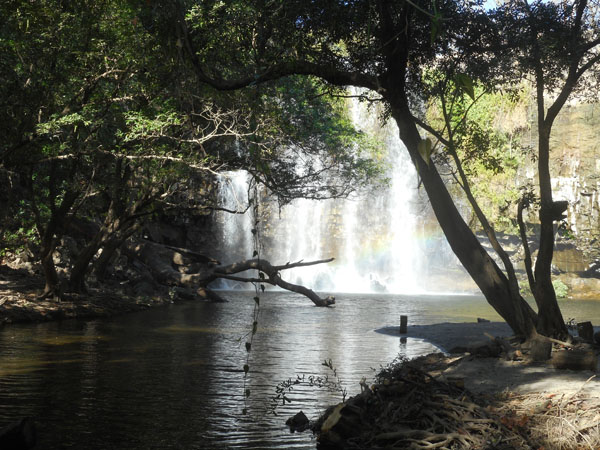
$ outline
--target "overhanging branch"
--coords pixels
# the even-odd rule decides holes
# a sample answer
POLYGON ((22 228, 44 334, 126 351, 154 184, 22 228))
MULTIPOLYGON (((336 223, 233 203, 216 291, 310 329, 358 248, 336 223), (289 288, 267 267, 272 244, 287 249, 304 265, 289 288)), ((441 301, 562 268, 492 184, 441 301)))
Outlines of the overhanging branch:
POLYGON ((305 262, 301 261, 274 266, 269 261, 262 259, 254 259, 238 262, 224 267, 216 268, 210 276, 201 281, 201 285, 206 286, 211 282, 219 278, 242 282, 259 283, 266 283, 277 286, 287 290, 301 294, 307 297, 317 306, 329 306, 335 303, 335 299, 332 295, 325 298, 319 297, 316 293, 307 287, 290 283, 282 279, 279 272, 282 270, 298 267, 303 267, 331 262, 335 258, 305 262), (247 270, 257 270, 261 273, 265 273, 266 277, 241 277, 234 275, 247 270))

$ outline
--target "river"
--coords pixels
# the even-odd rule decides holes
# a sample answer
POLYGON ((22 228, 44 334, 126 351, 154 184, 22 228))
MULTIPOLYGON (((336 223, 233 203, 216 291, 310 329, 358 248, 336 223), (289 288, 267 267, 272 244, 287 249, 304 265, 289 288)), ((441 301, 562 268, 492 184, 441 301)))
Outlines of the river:
MULTIPOLYGON (((109 319, 13 325, 0 328, 0 427, 22 416, 31 416, 37 425, 39 437, 38 449, 263 449, 315 449, 315 442, 309 432, 290 434, 284 423, 287 418, 302 409, 313 420, 327 406, 341 401, 341 393, 301 383, 286 395, 292 402, 277 408, 277 415, 267 414, 277 385, 289 378, 334 375, 322 362, 331 359, 343 387, 351 394, 358 392, 360 378, 372 379, 375 370, 401 354, 409 358, 436 350, 431 344, 415 339, 403 343, 396 337, 374 332, 377 328, 398 324, 400 314, 407 314, 411 324, 472 321, 479 317, 495 320, 500 319, 482 298, 474 296, 420 296, 341 294, 334 308, 316 308, 304 297, 282 292, 262 293, 258 331, 254 339, 249 363, 247 415, 241 415, 244 404, 245 337, 252 327, 253 292, 226 292, 229 303, 217 304, 194 302, 173 305, 109 319)), ((600 303, 580 301, 561 301, 565 317, 600 322, 600 303)))

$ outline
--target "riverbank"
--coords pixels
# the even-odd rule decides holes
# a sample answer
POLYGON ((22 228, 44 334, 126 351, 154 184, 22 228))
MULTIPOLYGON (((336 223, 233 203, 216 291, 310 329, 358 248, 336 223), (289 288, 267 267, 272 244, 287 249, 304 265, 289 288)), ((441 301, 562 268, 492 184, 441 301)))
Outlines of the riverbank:
POLYGON ((166 295, 130 295, 118 286, 105 284, 102 288, 89 288, 87 294, 68 294, 59 299, 54 297, 43 299, 37 298, 44 287, 43 279, 22 269, 15 269, 5 266, 0 266, 0 325, 11 323, 34 322, 69 319, 87 319, 111 316, 144 310, 151 307, 162 306, 172 303, 176 300, 166 295))
MULTIPOLYGON (((585 388, 587 383, 572 385, 561 382, 548 385, 553 388, 547 391, 527 392, 493 390, 479 393, 470 389, 475 385, 460 377, 450 377, 445 374, 462 365, 472 365, 476 361, 495 367, 495 358, 475 358, 471 356, 448 357, 441 354, 433 354, 410 361, 390 365, 382 370, 373 385, 364 387, 362 392, 345 403, 332 406, 314 426, 319 442, 319 448, 336 449, 391 448, 445 448, 464 449, 479 448, 508 450, 513 449, 600 449, 600 397, 597 390, 585 388), (565 386, 575 388, 566 392, 565 386)), ((479 374, 480 380, 492 374, 479 374)), ((545 376, 557 380, 554 374, 545 376)))
MULTIPOLYGON (((332 406, 313 427, 322 448, 347 449, 370 448, 428 448, 561 449, 600 448, 600 382, 595 378, 598 371, 598 347, 581 342, 574 348, 555 345, 550 360, 543 362, 534 361, 531 348, 507 337, 503 339, 504 347, 487 337, 485 333, 503 331, 500 323, 444 323, 430 326, 409 327, 406 336, 428 340, 440 348, 458 344, 468 346, 470 351, 451 355, 435 353, 408 361, 402 360, 385 367, 370 386, 362 385, 362 392, 345 403, 332 406), (567 352, 572 355, 577 352, 595 358, 593 366, 579 370, 559 369, 556 364, 567 352), (481 338, 488 340, 482 344, 481 338)), ((377 331, 392 335, 391 328, 377 331)))

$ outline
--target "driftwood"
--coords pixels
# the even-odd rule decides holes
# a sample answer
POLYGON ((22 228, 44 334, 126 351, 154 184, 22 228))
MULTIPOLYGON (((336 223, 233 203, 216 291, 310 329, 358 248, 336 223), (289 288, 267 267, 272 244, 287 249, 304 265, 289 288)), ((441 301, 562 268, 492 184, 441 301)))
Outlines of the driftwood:
POLYGON ((253 259, 243 261, 226 266, 216 268, 210 276, 201 281, 201 285, 204 286, 217 279, 226 279, 236 281, 254 283, 267 283, 294 292, 301 294, 307 297, 317 306, 329 306, 335 303, 335 299, 332 295, 325 298, 319 297, 316 293, 307 287, 290 283, 282 279, 280 275, 280 271, 296 267, 302 267, 331 262, 334 258, 307 262, 302 261, 274 266, 269 261, 262 259, 253 259), (244 277, 237 276, 234 274, 253 269, 259 271, 259 274, 264 274, 264 278, 259 276, 258 278, 244 277))
POLYGON ((598 358, 594 351, 571 350, 573 351, 564 351, 556 352, 552 355, 551 362, 552 366, 558 369, 585 370, 589 370, 596 371, 598 364, 598 358))
POLYGON ((377 377, 375 383, 347 401, 329 409, 313 426, 321 448, 346 450, 372 448, 401 449, 451 449, 494 448, 538 448, 529 445, 524 436, 518 435, 518 430, 505 427, 500 419, 495 417, 492 409, 486 408, 483 402, 455 384, 434 379, 413 360, 384 368, 377 377))

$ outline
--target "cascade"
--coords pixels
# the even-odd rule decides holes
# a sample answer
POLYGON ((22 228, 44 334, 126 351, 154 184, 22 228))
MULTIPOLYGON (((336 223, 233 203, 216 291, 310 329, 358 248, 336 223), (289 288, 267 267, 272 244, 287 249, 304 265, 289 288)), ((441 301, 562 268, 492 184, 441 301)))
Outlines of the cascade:
MULTIPOLYGON (((419 191, 417 175, 407 152, 399 138, 397 126, 391 121, 382 128, 377 115, 355 100, 350 107, 350 114, 357 128, 366 133, 373 133, 384 144, 389 181, 388 185, 344 199, 318 201, 298 199, 278 210, 272 203, 262 202, 263 219, 261 225, 261 255, 276 265, 302 260, 308 261, 335 257, 335 262, 287 270, 281 274, 284 279, 320 291, 366 293, 373 292, 414 293, 459 291, 463 290, 431 282, 431 272, 457 266, 457 262, 437 225, 431 226, 431 218, 426 218, 427 203, 423 192, 419 191)), ((251 238, 252 219, 249 209, 245 215, 220 214, 223 244, 223 262, 228 263, 250 257, 252 253, 251 238)), ((248 175, 244 172, 227 173, 227 182, 222 182, 220 191, 222 206, 232 209, 243 209, 247 203, 248 175)))
MULTIPOLYGON (((215 216, 219 233, 219 238, 222 245, 222 250, 218 256, 220 260, 226 264, 251 258, 253 253, 252 232, 252 226, 253 222, 251 209, 249 205, 248 192, 250 176, 246 171, 228 171, 219 175, 217 180, 218 188, 219 207, 223 210, 218 210, 215 216)), ((216 288, 223 288, 230 289, 238 287, 243 288, 244 286, 225 280, 219 280, 216 288)))

